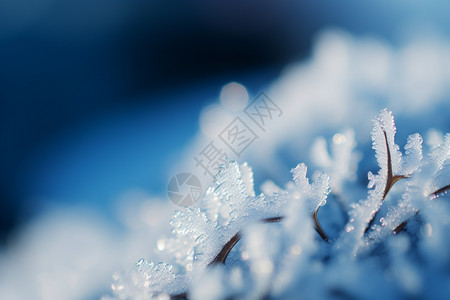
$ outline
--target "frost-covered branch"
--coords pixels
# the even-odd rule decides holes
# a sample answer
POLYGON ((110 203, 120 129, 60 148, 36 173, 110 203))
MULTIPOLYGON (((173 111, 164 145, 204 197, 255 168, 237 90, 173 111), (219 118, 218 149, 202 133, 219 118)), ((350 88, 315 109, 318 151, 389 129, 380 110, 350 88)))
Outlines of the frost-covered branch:
MULTIPOLYGON (((229 253, 237 243, 241 239, 242 235, 239 231, 225 244, 217 255, 209 265, 209 266, 217 264, 224 264, 229 253)), ((261 222, 264 223, 274 223, 279 222, 284 218, 282 217, 273 217, 271 218, 267 218, 262 220, 261 222)))
MULTIPOLYGON (((387 195, 396 182, 397 182, 402 179, 408 178, 410 176, 408 175, 393 175, 392 166, 392 162, 391 153, 389 147, 387 135, 385 130, 383 128, 383 134, 385 142, 386 150, 387 172, 386 177, 386 181, 385 186, 381 200, 384 201, 387 195)), ((376 210, 373 215, 373 216, 365 230, 365 233, 369 230, 373 223, 378 213, 378 210, 376 210)))
MULTIPOLYGON (((429 195, 429 197, 435 199, 441 195, 446 194, 450 191, 450 185, 447 185, 437 190, 429 195)), ((405 220, 396 227, 393 231, 394 234, 397 234, 405 228, 407 224, 407 220, 405 220)), ((417 214, 419 213, 419 209, 416 213, 417 214)))
MULTIPOLYGON (((142 258, 131 271, 116 274, 113 289, 116 299, 156 299, 163 296, 173 299, 237 299, 290 298, 299 296, 294 292, 300 283, 308 287, 313 281, 316 288, 304 289, 304 298, 368 298, 369 294, 347 283, 346 278, 364 277, 374 281, 385 280, 385 272, 392 271, 407 295, 416 288, 407 279, 413 281, 423 275, 415 271, 418 267, 407 260, 405 241, 412 234, 414 240, 431 236, 433 226, 442 243, 449 239, 442 232, 450 232, 447 224, 450 212, 442 218, 437 216, 445 210, 436 199, 450 192, 450 134, 425 157, 422 153, 422 137, 418 134, 409 135, 403 154, 395 143, 395 123, 390 111, 383 109, 374 121, 372 136, 373 145, 380 170, 374 175, 370 171, 367 198, 360 200, 344 200, 337 206, 332 196, 321 220, 327 229, 334 227, 338 234, 327 235, 319 221, 318 210, 325 204, 333 186, 340 196, 349 194, 347 189, 355 189, 355 182, 351 180, 356 168, 343 166, 335 160, 343 159, 347 162, 357 161, 353 152, 356 145, 350 132, 336 136, 331 156, 327 154, 324 140, 316 145, 317 165, 322 165, 332 176, 319 172, 314 173, 310 182, 305 164, 301 163, 291 170, 293 179, 282 188, 272 183, 263 184, 261 195, 255 195, 251 167, 228 160, 221 168, 214 183, 207 191, 197 207, 186 208, 174 213, 171 221, 172 235, 159 241, 157 245, 169 262, 156 264, 142 258), (366 259, 380 254, 375 249, 381 243, 390 250, 386 270, 366 259), (348 220, 336 225, 337 211, 327 212, 332 206, 347 209, 348 220), (410 220, 420 213, 419 224, 403 234, 398 233, 415 224, 410 220), (317 232, 326 244, 315 238, 317 232), (399 188, 392 189, 402 178, 399 188)), ((415 255, 422 255, 424 260, 430 255, 441 255, 446 258, 446 253, 432 253, 425 240, 415 255)))
POLYGON ((326 242, 330 241, 328 236, 325 232, 320 224, 319 220, 318 219, 318 212, 319 208, 317 208, 314 212, 312 217, 313 217, 315 228, 315 229, 322 239, 326 242))

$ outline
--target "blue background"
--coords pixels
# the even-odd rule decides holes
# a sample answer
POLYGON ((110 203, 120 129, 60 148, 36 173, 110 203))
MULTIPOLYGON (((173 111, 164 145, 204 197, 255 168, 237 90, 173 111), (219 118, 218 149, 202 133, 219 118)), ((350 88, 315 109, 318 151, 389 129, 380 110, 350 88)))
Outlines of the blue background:
POLYGON ((160 195, 165 191, 168 166, 198 130, 198 116, 201 108, 216 99, 221 87, 229 81, 237 81, 245 85, 253 95, 275 78, 286 64, 305 58, 318 31, 329 26, 342 28, 356 35, 373 35, 396 45, 411 32, 432 29, 448 36, 450 31, 449 5, 447 1, 258 1, 184 1, 56 0, 0 0, 0 238, 2 242, 13 229, 49 207, 87 203, 110 215, 113 198, 130 188, 141 188, 160 195))

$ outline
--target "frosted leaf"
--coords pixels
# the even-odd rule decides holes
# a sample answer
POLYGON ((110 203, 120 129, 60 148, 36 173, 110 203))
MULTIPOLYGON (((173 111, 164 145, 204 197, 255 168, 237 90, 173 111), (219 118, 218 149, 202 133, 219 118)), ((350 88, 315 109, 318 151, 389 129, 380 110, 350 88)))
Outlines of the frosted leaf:
POLYGON ((172 228, 172 232, 176 235, 187 235, 191 236, 195 239, 204 232, 204 225, 210 222, 205 213, 198 208, 186 208, 186 210, 181 211, 177 211, 173 214, 171 219, 170 224, 172 228))
POLYGON ((400 200, 397 205, 389 207, 386 216, 380 219, 380 226, 375 230, 371 231, 368 236, 372 240, 374 245, 388 236, 391 236, 395 229, 406 220, 411 219, 419 210, 417 203, 424 201, 425 197, 423 194, 423 188, 421 187, 422 179, 420 175, 418 177, 415 173, 409 181, 407 181, 405 190, 402 195, 400 200))
MULTIPOLYGON (((354 246, 352 251, 354 255, 364 244, 366 248, 377 243, 382 239, 400 229, 400 225, 405 227, 404 221, 410 219, 418 212, 422 202, 427 198, 430 182, 429 177, 432 173, 429 160, 424 160, 422 152, 422 137, 418 134, 410 135, 405 146, 405 155, 402 155, 394 141, 395 129, 393 118, 390 112, 383 110, 374 123, 372 134, 374 148, 381 168, 377 176, 369 172, 368 176, 369 180, 368 188, 375 188, 370 190, 367 199, 359 202, 349 213, 350 220, 347 226, 347 237, 343 239, 348 242, 350 237, 354 246), (396 205, 389 207, 386 215, 379 220, 375 217, 388 193, 400 199, 396 205), (404 179, 403 192, 391 192, 392 187, 399 179, 404 179), (366 239, 362 236, 370 229, 366 239), (386 155, 386 159, 381 159, 381 155, 386 155)), ((434 148, 436 152, 441 149, 434 148)))
POLYGON ((185 286, 180 282, 181 277, 177 277, 177 274, 173 272, 173 267, 170 265, 162 263, 155 264, 152 262, 141 258, 136 264, 135 268, 127 272, 120 272, 113 275, 114 282, 111 287, 112 290, 117 299, 143 299, 160 299, 162 295, 168 295, 168 293, 180 293, 185 286))
POLYGON ((207 189, 204 198, 201 199, 200 204, 201 209, 204 210, 207 216, 218 225, 225 226, 238 217, 237 213, 242 212, 241 208, 247 204, 248 197, 254 197, 255 195, 253 184, 253 173, 250 167, 246 164, 239 166, 239 164, 235 162, 227 160, 224 165, 221 166, 219 172, 216 177, 215 184, 207 189))
POLYGON ((330 177, 324 173, 320 173, 316 178, 312 184, 309 184, 309 180, 306 176, 307 172, 307 168, 305 164, 301 163, 295 168, 291 170, 293 175, 293 179, 295 183, 296 189, 287 189, 294 194, 297 199, 303 198, 305 202, 306 201, 308 209, 311 214, 315 212, 321 206, 325 205, 327 197, 330 191, 329 185, 330 177))
POLYGON ((246 162, 241 165, 240 166, 240 170, 241 176, 245 189, 244 193, 250 196, 254 197, 255 195, 254 189, 253 174, 252 169, 246 162))
POLYGON ((144 276, 146 280, 144 286, 148 287, 149 289, 157 291, 161 291, 165 285, 175 280, 176 276, 172 271, 173 267, 171 265, 162 263, 155 264, 146 260, 142 258, 136 264, 137 268, 144 276))
POLYGON ((430 154, 428 156, 424 166, 426 169, 428 176, 427 180, 424 180, 423 184, 424 188, 424 195, 430 195, 434 198, 439 195, 431 195, 443 189, 447 192, 449 191, 444 188, 450 185, 449 175, 450 161, 450 134, 446 134, 444 139, 442 143, 438 146, 432 149, 430 154))
POLYGON ((418 169, 422 161, 422 139, 419 134, 409 135, 407 143, 405 147, 405 156, 403 156, 394 140, 396 130, 393 117, 390 111, 384 109, 374 121, 372 133, 373 148, 375 149, 378 163, 380 168, 379 172, 375 175, 371 172, 368 173, 369 182, 367 187, 371 188, 375 187, 375 189, 370 191, 368 201, 374 202, 372 207, 380 206, 389 191, 395 182, 408 176, 418 169))
POLYGON ((321 172, 316 176, 315 177, 314 182, 312 186, 312 197, 315 198, 316 205, 317 203, 317 208, 326 204, 326 199, 328 195, 330 192, 330 177, 326 174, 321 172))
POLYGON ((346 230, 342 235, 342 244, 348 244, 352 245, 349 249, 354 256, 364 244, 364 235, 373 221, 382 204, 382 203, 390 189, 397 179, 395 176, 401 172, 402 166, 415 170, 420 162, 422 154, 421 149, 421 139, 420 135, 414 135, 409 138, 407 146, 405 147, 408 152, 408 159, 413 159, 420 158, 418 162, 405 163, 402 159, 402 155, 394 139, 396 130, 394 120, 391 112, 385 109, 374 119, 372 133, 372 140, 380 170, 375 176, 372 172, 368 172, 368 188, 374 188, 369 191, 367 199, 362 200, 355 204, 349 213, 350 219, 346 226, 346 230))
MULTIPOLYGON (((216 205, 222 207, 221 213, 218 214, 219 217, 215 223, 216 230, 222 226, 227 230, 227 235, 234 230, 238 230, 244 221, 248 222, 252 219, 259 219, 272 216, 278 211, 281 204, 284 201, 282 197, 271 197, 264 195, 255 196, 253 185, 253 174, 250 167, 245 164, 240 166, 235 162, 228 161, 221 169, 217 177, 216 182, 213 188, 213 193, 217 198, 216 205), (228 213, 227 222, 220 221, 226 218, 223 212, 228 213)), ((210 212, 212 208, 206 204, 205 201, 201 201, 202 205, 201 209, 207 207, 210 212)))
MULTIPOLYGON (((372 133, 373 146, 380 168, 377 174, 368 172, 368 193, 366 198, 347 206, 332 202, 322 211, 328 219, 343 212, 348 214, 348 222, 342 221, 334 232, 342 231, 337 239, 329 238, 319 223, 321 216, 317 213, 320 206, 326 204, 332 183, 342 197, 351 185, 347 184, 355 173, 356 168, 342 165, 342 160, 351 165, 355 160, 353 132, 334 135, 330 156, 325 140, 319 139, 313 147, 317 157, 316 163, 333 174, 334 180, 324 173, 317 171, 308 179, 307 166, 301 163, 291 170, 293 179, 282 188, 270 181, 263 183, 261 195, 255 196, 252 170, 249 166, 228 161, 221 167, 214 183, 206 192, 196 208, 185 208, 173 214, 171 222, 172 234, 169 238, 160 240, 162 257, 166 255, 168 263, 154 264, 145 260, 139 261, 137 267, 130 272, 115 275, 114 294, 118 299, 149 299, 187 292, 191 299, 213 299, 236 298, 248 299, 273 298, 294 298, 298 296, 298 286, 316 286, 305 289, 303 296, 307 298, 317 297, 326 299, 340 292, 344 297, 370 298, 373 292, 350 284, 359 278, 382 285, 395 283, 385 276, 394 276, 398 280, 393 288, 400 293, 421 293, 422 277, 427 275, 410 262, 410 250, 427 258, 433 254, 450 261, 447 252, 433 249, 433 244, 448 249, 450 242, 446 242, 450 220, 450 211, 440 203, 433 200, 435 191, 448 192, 443 186, 447 185, 450 172, 450 135, 428 155, 422 155, 422 137, 418 134, 410 135, 402 153, 394 140, 396 131, 393 117, 389 111, 383 110, 374 121, 372 133), (422 248, 411 250, 403 241, 391 243, 391 239, 404 228, 413 239, 417 239, 422 248), (377 247, 382 242, 384 249, 390 249, 392 262, 386 260, 382 268, 370 260, 372 256, 381 257, 377 247), (336 282, 341 282, 343 291, 334 291, 336 282), (418 224, 417 219, 425 220, 425 224, 418 224), (278 225, 266 224, 274 222, 282 222, 278 225), (390 188, 401 179, 397 187, 390 188), (419 238, 427 239, 426 243, 419 238)), ((381 295, 392 295, 388 292, 381 295)))
POLYGON ((403 160, 402 171, 401 169, 402 174, 411 174, 418 169, 421 163, 423 157, 422 154, 422 143, 423 141, 421 136, 417 132, 416 134, 410 135, 404 149, 405 149, 405 157, 401 160, 403 160))
MULTIPOLYGON (((193 278, 197 278, 214 259, 221 249, 244 225, 267 218, 279 216, 281 212, 281 207, 286 199, 285 192, 273 197, 268 197, 263 194, 256 197, 253 188, 253 174, 250 167, 245 164, 241 166, 235 162, 227 161, 221 168, 213 185, 207 189, 203 199, 199 203, 199 207, 185 208, 173 214, 170 222, 172 237, 158 240, 160 244, 164 244, 164 247, 160 247, 162 252, 174 266, 170 268, 164 265, 155 266, 144 261, 139 261, 139 271, 153 281, 160 282, 155 276, 167 279, 165 275, 153 275, 162 270, 176 268, 177 272, 174 279, 180 286, 186 286, 193 278)), ((146 294, 159 293, 160 286, 156 285, 146 284, 147 289, 141 290, 139 295, 146 294)), ((132 273, 129 277, 136 277, 138 273, 132 273)), ((174 273, 168 273, 172 278, 174 273)), ((170 290, 165 288, 164 293, 170 290)))
POLYGON ((363 245, 364 241, 363 237, 367 226, 373 217, 374 213, 378 211, 381 205, 381 200, 378 195, 381 189, 379 186, 377 191, 371 190, 367 199, 359 201, 358 203, 354 204, 352 208, 349 212, 349 222, 345 226, 345 230, 342 232, 341 237, 336 246, 339 249, 350 252, 351 255, 356 255, 359 250, 363 245))
POLYGON ((369 181, 367 186, 369 189, 373 188, 376 183, 376 178, 374 174, 370 171, 368 173, 368 179, 369 181))
POLYGON ((442 192, 437 192, 435 196, 433 197, 438 197, 446 195, 450 192, 450 188, 443 190, 441 190, 445 188, 450 186, 450 161, 446 161, 441 167, 441 168, 436 171, 432 181, 433 189, 433 193, 437 191, 441 191, 442 192))
POLYGON ((201 199, 200 204, 205 213, 210 220, 222 226, 227 225, 230 220, 230 214, 231 208, 228 204, 223 202, 219 199, 218 195, 213 187, 209 187, 206 192, 203 198, 201 199))
MULTIPOLYGON (((400 172, 402 165, 402 156, 398 146, 394 139, 396 130, 394 120, 391 112, 385 109, 381 111, 379 115, 373 121, 372 137, 373 149, 375 149, 377 160, 380 168, 379 173, 375 175, 371 172, 367 173, 369 178, 368 188, 375 188, 370 190, 367 199, 359 202, 350 212, 350 221, 346 228, 353 228, 347 232, 351 235, 355 235, 356 240, 362 237, 375 216, 393 184, 398 180, 395 176, 400 172)), ((421 157, 421 140, 420 136, 410 137, 407 149, 412 156, 421 157)), ((406 167, 413 168, 419 166, 414 162, 409 165, 406 163, 406 167)), ((355 246, 354 251, 360 246, 355 246)))
POLYGON ((310 187, 309 186, 309 180, 306 176, 307 172, 307 166, 303 163, 299 163, 295 168, 290 171, 293 175, 293 179, 295 183, 300 189, 305 191, 308 192, 310 187))
MULTIPOLYGON (((251 196, 245 193, 249 186, 246 187, 242 179, 239 164, 236 162, 227 160, 227 162, 220 168, 219 172, 216 177, 216 183, 215 192, 222 204, 230 206, 230 218, 237 218, 239 213, 242 212, 238 209, 245 205, 247 198, 251 196)), ((248 172, 248 176, 250 176, 251 172, 248 172)), ((249 182, 249 179, 246 180, 249 182)))
POLYGON ((388 169, 388 160, 390 155, 390 159, 392 167, 392 172, 397 175, 401 167, 401 154, 399 150, 399 146, 395 144, 395 137, 396 129, 394 119, 391 112, 386 109, 380 112, 380 113, 373 121, 372 138, 373 148, 376 152, 376 158, 381 169, 379 173, 382 176, 386 176, 388 169))
POLYGON ((434 149, 433 150, 430 155, 436 166, 436 170, 441 169, 444 162, 450 158, 450 133, 447 133, 444 138, 444 140, 439 146, 434 149))

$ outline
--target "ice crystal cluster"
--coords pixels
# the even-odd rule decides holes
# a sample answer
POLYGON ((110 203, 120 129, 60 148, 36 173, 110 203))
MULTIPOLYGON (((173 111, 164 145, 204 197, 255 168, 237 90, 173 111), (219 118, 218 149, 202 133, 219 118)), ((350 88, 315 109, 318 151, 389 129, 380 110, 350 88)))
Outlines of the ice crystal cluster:
POLYGON ((228 161, 222 166, 213 184, 196 207, 186 208, 174 213, 171 220, 172 236, 158 240, 157 246, 167 262, 163 263, 140 259, 133 268, 115 274, 112 286, 113 295, 103 297, 107 299, 259 299, 269 298, 290 299, 296 298, 315 299, 382 299, 387 297, 399 299, 422 298, 443 298, 450 293, 450 205, 446 192, 450 190, 450 134, 444 135, 434 131, 424 144, 420 134, 410 134, 402 152, 395 140, 396 129, 391 111, 384 110, 373 120, 372 143, 379 168, 378 173, 368 173, 368 191, 359 199, 354 195, 360 195, 356 174, 360 158, 352 129, 334 136, 329 153, 326 140, 320 137, 312 146, 313 162, 325 171, 307 174, 307 166, 302 163, 292 169, 292 180, 281 187, 270 181, 263 183, 260 195, 255 194, 252 169, 246 164, 228 161))

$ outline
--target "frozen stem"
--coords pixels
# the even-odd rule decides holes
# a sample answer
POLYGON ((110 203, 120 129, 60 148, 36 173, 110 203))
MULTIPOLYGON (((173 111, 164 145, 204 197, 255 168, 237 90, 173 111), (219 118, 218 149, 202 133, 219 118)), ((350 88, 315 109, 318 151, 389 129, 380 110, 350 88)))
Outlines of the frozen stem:
MULTIPOLYGON (((241 239, 241 235, 239 231, 223 246, 221 250, 214 259, 210 262, 208 266, 219 264, 225 264, 225 262, 229 253, 233 248, 237 242, 241 239)), ((261 222, 264 223, 274 223, 279 222, 285 217, 279 216, 281 217, 275 217, 263 219, 261 222)))
MULTIPOLYGON (((229 253, 240 239, 242 237, 240 232, 238 232, 223 246, 221 250, 214 259, 210 262, 208 266, 219 264, 225 264, 227 258, 229 253)), ((315 229, 322 239, 327 242, 329 239, 327 235, 321 226, 318 219, 317 215, 318 209, 312 215, 315 225, 315 229)), ((276 223, 281 221, 284 219, 283 215, 278 217, 267 218, 260 221, 263 223, 276 223)))
POLYGON ((391 189, 396 182, 402 179, 410 177, 407 175, 393 175, 392 166, 391 155, 387 139, 387 136, 385 131, 383 131, 384 136, 387 150, 387 178, 385 187, 382 200, 384 201, 384 200, 391 189))
POLYGON ((170 299, 173 300, 187 300, 188 298, 188 297, 187 293, 182 293, 180 294, 174 295, 170 295, 170 299))
POLYGON ((444 187, 439 189, 430 195, 430 197, 435 198, 439 197, 440 195, 448 193, 450 190, 450 185, 446 185, 448 186, 444 186, 444 187))
MULTIPOLYGON (((429 195, 429 197, 434 198, 436 198, 443 194, 449 193, 447 192, 450 191, 450 185, 447 185, 437 190, 429 195)), ((407 224, 407 221, 405 220, 400 224, 393 230, 393 234, 397 234, 403 230, 407 224)), ((420 211, 416 211, 416 214, 420 213, 418 212, 420 211)))
POLYGON ((393 230, 393 234, 397 234, 404 229, 404 228, 407 224, 407 221, 404 221, 393 230))
POLYGON ((313 214, 312 216, 314 221, 315 229, 317 232, 325 242, 328 242, 329 240, 329 238, 321 226, 317 216, 319 208, 317 208, 313 214))

